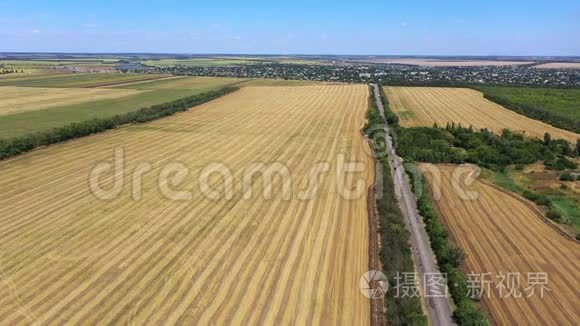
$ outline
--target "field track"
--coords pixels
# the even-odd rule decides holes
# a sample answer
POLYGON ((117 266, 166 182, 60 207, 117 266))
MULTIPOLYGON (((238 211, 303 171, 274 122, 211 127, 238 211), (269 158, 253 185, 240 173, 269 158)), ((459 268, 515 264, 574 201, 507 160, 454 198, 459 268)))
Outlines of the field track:
MULTIPOLYGON (((479 194, 476 200, 462 200, 452 184, 453 170, 457 167, 450 165, 436 165, 441 174, 441 187, 437 186, 437 177, 432 173, 425 174, 430 184, 432 196, 437 197, 440 192, 440 200, 433 201, 441 220, 449 231, 452 238, 466 253, 466 273, 491 273, 492 284, 490 298, 484 293, 483 302, 494 324, 501 325, 575 325, 580 318, 577 305, 580 300, 578 289, 578 281, 580 277, 579 253, 580 247, 577 243, 562 236, 545 222, 531 203, 513 195, 480 181, 476 181, 468 186, 463 182, 456 183, 465 191, 479 194), (520 291, 528 287, 527 279, 528 273, 546 272, 548 276, 548 287, 551 291, 545 292, 542 300, 538 287, 534 295, 529 298, 524 294, 521 298, 507 297, 504 289, 503 299, 497 291, 499 273, 521 273, 521 282, 520 291)), ((459 174, 465 177, 470 168, 462 167, 459 174)), ((422 163, 421 168, 426 171, 435 166, 422 163)))
POLYGON ((484 128, 499 133, 506 128, 512 131, 523 132, 530 137, 543 138, 545 132, 549 132, 553 138, 563 138, 574 144, 580 136, 575 133, 557 128, 537 120, 532 119, 509 110, 484 98, 482 93, 471 89, 463 88, 421 87, 385 87, 385 92, 388 98, 391 109, 400 116, 400 124, 404 127, 418 127, 423 126, 430 127, 436 122, 441 128, 452 122, 460 123, 465 127, 472 125, 476 128, 484 128))
POLYGON ((4 86, 0 88, 0 116, 19 113, 29 111, 48 109, 54 107, 100 100, 117 98, 134 95, 141 93, 143 91, 121 89, 117 90, 109 89, 62 88, 42 88, 20 87, 4 86))
MULTIPOLYGON (((146 124, 127 127, 38 150, 0 163, 0 324, 160 324, 206 325, 211 324, 328 324, 367 325, 370 321, 370 303, 359 291, 359 279, 368 269, 368 243, 367 188, 372 183, 374 170, 367 145, 360 133, 368 105, 368 88, 362 85, 299 87, 246 87, 234 93, 168 118, 146 124), (124 151, 124 188, 119 197, 111 200, 99 200, 89 191, 89 172, 100 162, 112 162, 116 147, 124 151), (270 169, 276 161, 287 166, 292 177, 288 200, 283 199, 281 177, 274 178, 272 199, 263 199, 263 177, 255 177, 251 184, 252 196, 246 200, 242 191, 242 173, 251 163, 262 162, 270 169), (202 170, 212 163, 224 163, 234 176, 232 199, 211 199, 202 195, 199 180, 202 170), (192 192, 192 199, 181 193, 175 201, 162 196, 158 180, 162 166, 179 162, 190 168, 185 180, 172 188, 192 192), (349 190, 361 185, 362 195, 348 201, 337 193, 337 156, 344 153, 346 160, 364 163, 364 172, 349 173, 343 180, 349 190), (317 192, 312 199, 302 200, 296 196, 308 187, 313 166, 319 162, 330 162, 330 172, 320 174, 317 192), (132 199, 134 184, 130 178, 138 164, 151 164, 152 170, 144 174, 141 200, 132 199)), ((104 188, 123 178, 111 172, 102 177, 101 184, 104 188)), ((215 175, 209 183, 223 194, 223 180, 215 175)))

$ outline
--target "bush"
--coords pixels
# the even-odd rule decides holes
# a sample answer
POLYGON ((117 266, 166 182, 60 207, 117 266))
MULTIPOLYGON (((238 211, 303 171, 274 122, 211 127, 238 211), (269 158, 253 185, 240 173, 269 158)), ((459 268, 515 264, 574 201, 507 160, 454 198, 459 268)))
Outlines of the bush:
POLYGON ((523 195, 526 198, 534 202, 539 205, 544 206, 551 206, 551 202, 548 197, 545 196, 531 191, 529 190, 524 190, 523 195))
POLYGON ((577 169, 577 164, 572 161, 571 161, 565 157, 560 157, 553 161, 548 161, 544 162, 544 164, 548 169, 555 170, 577 169))
POLYGON ((547 213, 546 217, 551 220, 556 221, 561 221, 562 217, 560 213, 558 211, 551 209, 547 212, 547 213))
POLYGON ((573 174, 569 172, 565 172, 561 174, 559 179, 562 181, 575 181, 576 179, 574 175, 571 175, 573 174))

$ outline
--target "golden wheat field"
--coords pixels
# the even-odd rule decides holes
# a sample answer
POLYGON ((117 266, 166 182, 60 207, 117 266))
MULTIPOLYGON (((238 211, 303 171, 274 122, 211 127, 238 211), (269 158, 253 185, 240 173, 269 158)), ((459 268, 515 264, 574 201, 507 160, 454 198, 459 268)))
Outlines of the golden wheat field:
POLYGON ((385 87, 385 93, 388 98, 390 107, 400 118, 400 124, 404 127, 416 127, 425 126, 430 127, 436 122, 441 128, 452 122, 459 123, 465 127, 472 126, 476 128, 484 128, 499 133, 506 128, 518 132, 523 132, 530 137, 543 138, 545 132, 549 132, 553 138, 561 138, 567 140, 573 144, 580 138, 578 134, 551 126, 538 120, 534 120, 509 110, 484 98, 482 93, 472 89, 462 88, 422 87, 385 87))
POLYGON ((222 324, 370 324, 370 303, 359 291, 359 279, 368 269, 368 243, 367 188, 373 180, 372 160, 367 155, 368 147, 360 132, 365 120, 369 92, 364 85, 249 87, 174 116, 146 124, 132 126, 41 149, 0 163, 0 324, 176 324, 193 325, 222 324), (364 170, 340 176, 336 173, 342 154, 346 161, 363 163, 364 170), (287 166, 290 180, 274 173, 271 199, 263 195, 268 172, 284 172, 287 166), (108 199, 90 190, 95 179, 104 190, 120 190, 119 195, 108 199), (243 177, 254 163, 263 163, 266 174, 247 179, 243 177), (361 195, 347 200, 338 190, 341 184, 352 191, 362 190, 361 195), (175 166, 188 169, 187 173, 164 173, 175 166), (316 169, 317 163, 328 163, 328 172, 316 169), (206 174, 215 168, 226 175, 206 174), (99 170, 103 174, 89 182, 99 170))
POLYGON ((578 284, 580 277, 580 246, 573 240, 566 238, 545 222, 536 207, 530 202, 478 180, 470 184, 464 181, 471 168, 446 165, 435 165, 422 164, 421 168, 425 173, 430 185, 433 202, 441 220, 449 231, 452 239, 466 252, 465 269, 466 273, 474 272, 478 275, 492 273, 484 278, 493 282, 490 286, 483 285, 483 302, 494 324, 501 325, 576 325, 580 318, 577 306, 580 299, 578 284), (528 284, 528 273, 547 273, 547 288, 542 299, 539 286, 535 286, 534 294, 530 296, 533 279, 528 284), (520 285, 517 285, 518 276, 512 276, 513 285, 509 286, 507 281, 501 282, 500 273, 519 273, 520 285), (469 200, 461 199, 461 193, 467 196, 476 195, 469 200), (457 182, 453 183, 453 171, 457 171, 457 182), (502 284, 506 286, 500 295, 498 291, 502 284), (518 289, 508 295, 511 288, 518 289), (429 173, 434 169, 440 173, 429 173), (522 296, 517 298, 519 292, 522 296))
POLYGON ((0 86, 0 116, 14 114, 28 111, 41 110, 63 105, 76 104, 99 100, 118 98, 137 94, 143 92, 138 90, 121 89, 75 88, 46 88, 28 87, 0 86))

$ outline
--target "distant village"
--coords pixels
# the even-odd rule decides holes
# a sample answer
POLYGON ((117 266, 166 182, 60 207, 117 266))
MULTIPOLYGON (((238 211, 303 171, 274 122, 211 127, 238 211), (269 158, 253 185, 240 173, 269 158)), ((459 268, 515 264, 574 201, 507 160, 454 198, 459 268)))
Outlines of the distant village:
POLYGON ((274 64, 258 64, 204 67, 198 66, 177 66, 158 68, 142 68, 151 71, 181 75, 205 76, 218 77, 273 78, 287 79, 323 81, 359 82, 378 81, 389 83, 420 84, 443 84, 447 83, 462 84, 491 84, 533 86, 566 87, 580 87, 580 70, 568 69, 542 69, 526 66, 486 66, 464 67, 435 67, 393 64, 324 64, 318 65, 284 64, 276 63, 274 64))

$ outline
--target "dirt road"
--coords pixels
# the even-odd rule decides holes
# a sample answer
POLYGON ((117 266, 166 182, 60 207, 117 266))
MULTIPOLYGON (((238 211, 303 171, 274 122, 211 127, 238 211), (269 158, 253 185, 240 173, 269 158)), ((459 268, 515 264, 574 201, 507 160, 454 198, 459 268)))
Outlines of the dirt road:
MULTIPOLYGON (((393 144, 389 128, 385 125, 384 129, 388 153, 388 160, 390 165, 399 205, 405 217, 407 227, 411 235, 411 245, 416 267, 417 277, 419 279, 422 298, 429 320, 432 325, 453 325, 451 304, 447 297, 443 297, 425 296, 425 276, 435 273, 439 273, 434 254, 431 249, 429 239, 420 218, 416 205, 416 199, 404 174, 404 169, 401 158, 397 156, 393 144)), ((375 84, 371 84, 374 92, 380 114, 385 119, 384 107, 381 100, 378 86, 375 84)))

